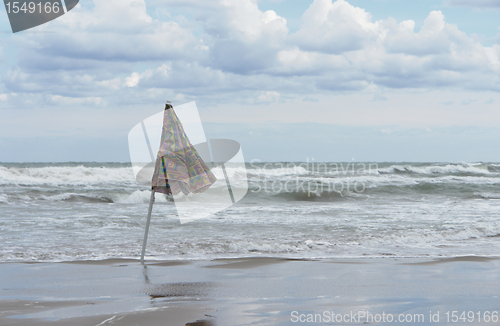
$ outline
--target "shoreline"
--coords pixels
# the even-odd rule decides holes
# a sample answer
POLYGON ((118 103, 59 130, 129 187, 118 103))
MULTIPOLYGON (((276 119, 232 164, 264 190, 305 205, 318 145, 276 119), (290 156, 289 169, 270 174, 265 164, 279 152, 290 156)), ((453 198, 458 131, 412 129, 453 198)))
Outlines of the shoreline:
MULTIPOLYGON (((349 313, 363 311, 375 314, 422 314, 429 319, 432 312, 439 312, 442 323, 446 312, 457 311, 463 312, 500 311, 497 304, 500 291, 500 258, 474 256, 462 256, 451 258, 381 258, 308 260, 269 257, 220 259, 201 261, 147 261, 143 267, 138 260, 124 259, 111 259, 100 261, 81 261, 54 263, 0 263, 0 325, 71 325, 172 325, 246 325, 252 323, 263 325, 296 325, 300 320, 294 322, 293 318, 333 313, 349 313)), ((365 322, 349 321, 349 325, 361 325, 365 322)), ((312 324, 325 324, 325 319, 312 324)))
MULTIPOLYGON (((145 265, 157 265, 161 264, 166 266, 180 264, 187 264, 199 262, 219 262, 234 260, 258 260, 262 259, 269 260, 302 261, 343 261, 368 260, 395 260, 403 260, 448 261, 472 261, 493 260, 500 259, 500 255, 482 255, 474 254, 452 255, 423 256, 397 255, 391 254, 373 256, 369 255, 357 256, 319 256, 315 257, 293 256, 252 255, 236 256, 200 257, 202 258, 189 257, 174 259, 168 259, 145 257, 145 265)), ((104 265, 123 264, 140 262, 139 258, 114 258, 70 260, 20 260, 0 261, 0 266, 6 264, 77 264, 104 265)))

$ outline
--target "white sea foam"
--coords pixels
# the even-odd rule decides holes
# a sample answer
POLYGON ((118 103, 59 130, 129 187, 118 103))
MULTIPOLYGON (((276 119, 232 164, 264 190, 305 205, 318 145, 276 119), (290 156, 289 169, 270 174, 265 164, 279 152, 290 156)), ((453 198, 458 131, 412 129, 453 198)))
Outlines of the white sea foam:
POLYGON ((474 195, 474 197, 486 199, 500 199, 500 193, 487 193, 475 192, 474 195))
POLYGON ((9 203, 8 198, 9 197, 5 194, 0 194, 0 203, 9 203))
POLYGON ((52 195, 41 195, 39 198, 43 200, 54 201, 63 201, 69 199, 74 196, 78 194, 74 193, 62 193, 64 194, 52 195))
MULTIPOLYGON (((154 259, 208 259, 224 257, 260 256, 297 257, 378 257, 387 255, 419 257, 424 256, 450 256, 463 254, 490 255, 500 252, 498 214, 500 194, 500 173, 486 171, 483 164, 382 164, 379 174, 350 174, 312 173, 302 167, 278 169, 245 169, 226 166, 226 173, 235 180, 234 188, 243 187, 247 174, 253 191, 269 182, 279 184, 298 181, 319 185, 360 182, 366 185, 366 192, 334 194, 319 191, 311 196, 296 193, 250 192, 245 200, 209 218, 181 225, 176 214, 176 206, 161 194, 157 193, 153 216, 147 252, 154 259)), ((4 241, 0 249, 0 261, 57 261, 116 258, 135 258, 139 257, 150 190, 136 183, 130 168, 122 164, 59 166, 42 167, 36 165, 0 166, 0 236, 4 241)), ((222 172, 219 168, 215 173, 219 181, 209 189, 216 195, 227 190, 222 172)), ((211 194, 205 193, 199 196, 210 202, 211 194)))
MULTIPOLYGON (((404 180, 411 183, 415 181, 397 173, 403 172, 426 175, 441 175, 466 173, 478 175, 497 175, 488 171, 486 164, 467 164, 455 164, 422 166, 402 165, 392 165, 378 170, 379 175, 355 173, 351 175, 337 174, 330 176, 330 173, 311 175, 306 168, 301 166, 277 168, 251 168, 247 170, 242 167, 235 167, 227 166, 226 171, 229 177, 235 180, 245 180, 247 175, 252 180, 268 178, 285 181, 300 178, 306 178, 303 180, 320 180, 325 182, 329 179, 342 180, 341 178, 356 178, 363 181, 376 183, 380 182, 404 180), (390 176, 384 180, 383 176, 390 176)), ((10 167, 0 166, 0 185, 29 185, 33 186, 40 185, 80 185, 111 184, 136 184, 130 167, 88 167, 80 165, 76 166, 23 167, 10 167)), ((221 169, 215 169, 214 173, 219 180, 225 179, 221 169)))
MULTIPOLYGON (((149 203, 151 194, 151 190, 138 190, 130 194, 114 194, 112 197, 114 202, 118 203, 129 204, 144 204, 149 203)), ((155 202, 167 202, 166 196, 159 194, 155 194, 155 202)))
MULTIPOLYGON (((467 228, 462 230, 452 230, 444 232, 418 232, 414 231, 406 234, 379 236, 372 234, 361 235, 357 238, 347 238, 337 237, 333 239, 316 239, 306 238, 300 240, 281 237, 265 239, 253 237, 252 239, 238 238, 233 235, 228 234, 223 238, 212 237, 208 235, 194 239, 195 234, 191 232, 183 235, 177 234, 173 240, 164 232, 164 239, 151 238, 148 247, 148 256, 154 259, 207 259, 227 257, 256 257, 264 255, 282 257, 310 258, 357 257, 365 256, 376 257, 391 255, 400 257, 445 256, 452 256, 465 253, 485 256, 498 255, 497 251, 499 247, 493 237, 491 241, 484 237, 497 236, 499 229, 484 231, 472 228, 467 228), (470 247, 475 243, 478 247, 470 247)), ((39 247, 21 248, 10 250, 0 249, 0 261, 40 261, 97 260, 109 258, 137 258, 139 254, 139 249, 138 241, 140 237, 138 229, 135 243, 122 243, 119 247, 104 243, 96 243, 99 247, 93 247, 91 242, 84 247, 68 244, 66 249, 44 245, 39 247)), ((153 227, 151 235, 156 235, 161 231, 153 227)))
POLYGON ((31 167, 25 168, 0 166, 0 184, 39 185, 43 184, 50 185, 82 185, 106 183, 130 183, 135 182, 131 168, 125 167, 116 167, 112 168, 104 167, 66 166, 38 167, 31 167))
POLYGON ((486 164, 472 164, 465 163, 461 164, 448 164, 443 166, 439 165, 423 166, 401 165, 392 165, 389 167, 379 169, 379 173, 392 173, 403 172, 421 174, 446 174, 461 173, 484 174, 489 174, 490 172, 486 164))
POLYGON ((254 168, 247 170, 250 175, 262 177, 271 177, 295 175, 300 175, 307 174, 308 170, 301 166, 286 167, 286 165, 282 168, 280 164, 274 165, 270 163, 269 168, 265 167, 261 168, 254 168), (275 168, 272 167, 275 166, 275 168))

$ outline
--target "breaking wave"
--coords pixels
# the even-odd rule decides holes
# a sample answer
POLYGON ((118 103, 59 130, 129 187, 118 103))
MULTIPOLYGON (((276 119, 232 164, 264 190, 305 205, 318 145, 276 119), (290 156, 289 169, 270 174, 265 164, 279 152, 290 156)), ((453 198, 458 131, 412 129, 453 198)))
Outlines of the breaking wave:
POLYGON ((12 167, 0 166, 0 185, 24 185, 28 186, 33 185, 86 185, 112 183, 112 184, 121 183, 131 183, 135 182, 131 167, 88 167, 80 165, 78 166, 62 166, 30 167, 12 167))
POLYGON ((399 165, 392 165, 388 167, 379 169, 379 173, 384 174, 425 174, 429 175, 442 174, 448 174, 452 175, 459 174, 468 174, 472 175, 479 174, 479 175, 491 173, 490 169, 494 171, 494 168, 490 168, 490 166, 486 164, 477 163, 475 164, 464 163, 460 164, 435 165, 425 166, 399 165))

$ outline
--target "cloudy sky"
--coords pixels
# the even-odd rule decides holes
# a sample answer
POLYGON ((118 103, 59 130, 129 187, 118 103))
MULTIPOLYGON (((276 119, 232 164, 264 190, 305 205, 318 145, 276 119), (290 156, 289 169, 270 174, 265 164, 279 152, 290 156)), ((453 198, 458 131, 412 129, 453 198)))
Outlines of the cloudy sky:
POLYGON ((12 35, 6 11, 0 13, 0 162, 41 161, 129 161, 127 133, 139 121, 162 110, 167 98, 177 105, 196 100, 208 138, 230 138, 240 141, 246 160, 259 159, 265 161, 302 161, 313 158, 317 161, 500 161, 500 0, 149 0, 82 0, 75 9, 55 21, 12 35))

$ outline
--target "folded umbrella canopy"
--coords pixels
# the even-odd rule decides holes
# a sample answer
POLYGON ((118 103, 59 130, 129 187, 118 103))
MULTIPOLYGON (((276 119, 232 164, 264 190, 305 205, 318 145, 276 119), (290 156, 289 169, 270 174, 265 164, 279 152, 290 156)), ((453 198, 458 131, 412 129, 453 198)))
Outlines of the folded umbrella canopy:
POLYGON ((160 147, 157 156, 152 181, 152 187, 147 221, 146 226, 141 257, 141 262, 144 262, 144 257, 155 192, 177 195, 181 192, 185 194, 203 192, 211 186, 217 180, 189 140, 184 129, 171 104, 168 101, 165 108, 160 147))
POLYGON ((180 121, 171 105, 167 104, 165 110, 160 147, 157 156, 152 182, 153 191, 168 194, 177 194, 181 192, 185 194, 202 192, 209 188, 216 180, 214 176, 189 140, 180 121))

